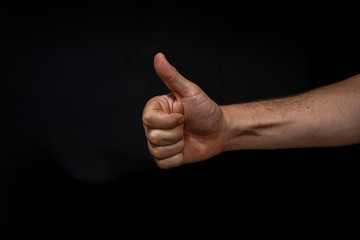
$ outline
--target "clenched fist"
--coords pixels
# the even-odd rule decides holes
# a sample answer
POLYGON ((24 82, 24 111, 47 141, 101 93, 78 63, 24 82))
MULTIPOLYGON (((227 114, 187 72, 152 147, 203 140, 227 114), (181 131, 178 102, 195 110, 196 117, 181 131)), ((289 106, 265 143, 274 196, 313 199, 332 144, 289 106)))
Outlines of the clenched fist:
POLYGON ((148 148, 158 166, 163 169, 167 169, 179 166, 183 164, 196 162, 204 160, 216 155, 223 151, 224 143, 226 136, 224 129, 226 129, 226 123, 222 109, 203 92, 198 86, 181 75, 166 59, 163 53, 157 53, 154 59, 154 67, 156 72, 165 85, 170 89, 171 93, 164 95, 154 97, 147 102, 143 111, 143 123, 148 143, 148 148))

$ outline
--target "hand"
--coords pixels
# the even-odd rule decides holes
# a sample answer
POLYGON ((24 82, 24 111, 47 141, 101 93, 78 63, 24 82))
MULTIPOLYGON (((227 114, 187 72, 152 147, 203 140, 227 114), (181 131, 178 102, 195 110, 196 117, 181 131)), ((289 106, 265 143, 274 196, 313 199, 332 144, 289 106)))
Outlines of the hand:
POLYGON ((146 136, 148 141, 148 148, 158 166, 163 169, 167 169, 179 166, 183 164, 196 162, 204 160, 216 155, 223 151, 225 136, 224 130, 226 126, 223 113, 220 107, 213 101, 195 84, 185 78, 173 67, 168 63, 165 57, 162 53, 158 53, 154 59, 154 63, 155 71, 172 93, 167 95, 157 96, 149 100, 145 106, 142 118, 146 136))

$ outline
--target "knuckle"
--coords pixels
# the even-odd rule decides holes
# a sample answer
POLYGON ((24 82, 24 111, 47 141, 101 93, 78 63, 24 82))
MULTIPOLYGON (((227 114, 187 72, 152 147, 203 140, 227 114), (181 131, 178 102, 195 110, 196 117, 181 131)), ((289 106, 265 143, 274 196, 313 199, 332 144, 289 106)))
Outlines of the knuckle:
POLYGON ((183 164, 183 158, 181 154, 178 154, 172 157, 167 159, 161 160, 155 158, 155 161, 158 167, 162 169, 170 169, 176 167, 177 167, 183 164))
POLYGON ((152 117, 150 112, 148 111, 144 111, 142 118, 142 120, 144 124, 145 125, 149 125, 151 121, 152 117))
POLYGON ((159 145, 161 143, 161 139, 158 132, 156 131, 152 131, 151 132, 150 131, 148 135, 148 139, 152 144, 156 145, 159 145))
POLYGON ((158 159, 163 159, 164 154, 159 147, 151 147, 149 148, 151 155, 152 153, 152 156, 158 159))
POLYGON ((169 161, 163 160, 159 160, 157 161, 156 162, 157 166, 162 169, 169 169, 175 166, 170 165, 168 162, 169 161))
POLYGON ((164 159, 165 158, 164 154, 165 153, 157 148, 155 148, 153 154, 154 157, 160 159, 164 159))

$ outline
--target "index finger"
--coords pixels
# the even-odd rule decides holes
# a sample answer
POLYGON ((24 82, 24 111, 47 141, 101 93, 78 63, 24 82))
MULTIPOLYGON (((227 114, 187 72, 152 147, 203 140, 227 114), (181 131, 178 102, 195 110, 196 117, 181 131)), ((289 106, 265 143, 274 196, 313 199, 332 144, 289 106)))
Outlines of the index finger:
POLYGON ((144 125, 149 128, 154 129, 172 129, 176 127, 181 124, 182 124, 183 119, 183 115, 179 113, 170 113, 163 111, 163 109, 159 101, 153 100, 155 101, 149 101, 144 108, 142 120, 144 125))

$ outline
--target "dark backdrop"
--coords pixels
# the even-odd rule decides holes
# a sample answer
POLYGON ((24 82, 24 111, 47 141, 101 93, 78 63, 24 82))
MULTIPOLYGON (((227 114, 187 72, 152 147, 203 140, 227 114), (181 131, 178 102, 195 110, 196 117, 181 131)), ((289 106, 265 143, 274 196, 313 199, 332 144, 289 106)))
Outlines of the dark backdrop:
POLYGON ((141 119, 142 110, 148 98, 168 92, 153 70, 153 57, 158 51, 165 53, 170 62, 186 77, 199 85, 220 105, 296 94, 328 83, 335 82, 359 73, 359 38, 356 34, 357 20, 349 14, 344 17, 335 9, 329 12, 320 9, 292 7, 269 11, 266 7, 260 11, 256 6, 239 8, 229 4, 196 7, 184 4, 160 6, 149 3, 134 4, 130 7, 119 7, 114 11, 104 11, 92 3, 92 12, 80 7, 71 12, 50 10, 27 14, 3 13, 0 17, 1 23, 0 70, 1 92, 0 159, 1 223, 6 228, 39 230, 52 229, 56 230, 82 227, 123 231, 129 227, 142 227, 159 220, 162 225, 184 217, 191 227, 205 220, 218 224, 231 216, 251 226, 261 218, 269 221, 282 210, 282 218, 307 215, 313 208, 328 214, 326 202, 334 195, 356 200, 354 195, 359 189, 359 145, 333 148, 270 150, 249 150, 224 153, 206 161, 165 171, 157 168, 147 150, 141 119))

